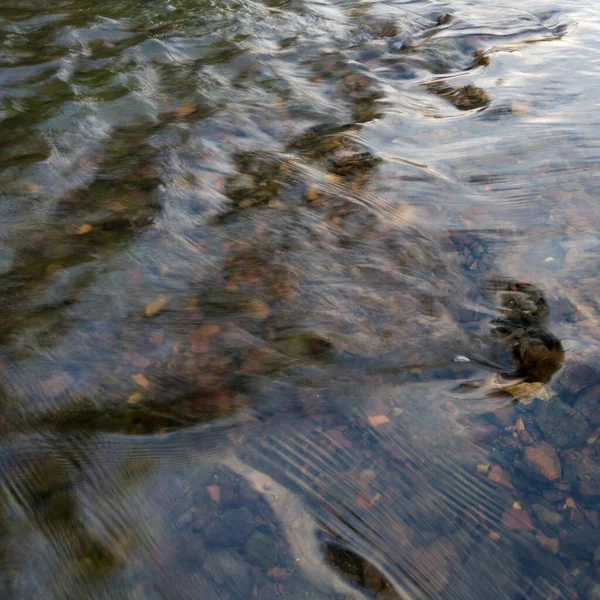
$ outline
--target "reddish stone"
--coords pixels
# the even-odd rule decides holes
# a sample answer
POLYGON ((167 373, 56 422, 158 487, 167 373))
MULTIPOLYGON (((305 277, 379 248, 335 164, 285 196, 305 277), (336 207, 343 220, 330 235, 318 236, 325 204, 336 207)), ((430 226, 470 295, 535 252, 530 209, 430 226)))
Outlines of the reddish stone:
POLYGON ((493 466, 488 475, 489 480, 505 488, 510 490, 514 489, 510 479, 510 475, 498 465, 493 466))
POLYGON ((524 454, 523 470, 532 478, 541 481, 554 481, 560 479, 561 475, 561 467, 560 460, 554 448, 545 442, 539 444, 525 449, 524 454))
POLYGON ((534 526, 529 511, 521 509, 510 508, 503 513, 502 518, 502 525, 505 529, 512 530, 533 530, 534 526))

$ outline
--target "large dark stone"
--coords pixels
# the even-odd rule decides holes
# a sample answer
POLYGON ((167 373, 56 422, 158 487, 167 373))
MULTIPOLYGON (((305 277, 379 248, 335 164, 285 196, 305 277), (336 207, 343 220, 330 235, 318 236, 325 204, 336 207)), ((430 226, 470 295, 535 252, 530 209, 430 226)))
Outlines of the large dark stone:
POLYGON ((593 499, 600 497, 600 463, 575 451, 568 451, 563 453, 564 475, 565 479, 576 486, 581 494, 584 498, 593 499))
POLYGON ((561 551, 572 556, 572 558, 577 558, 583 560, 590 560, 594 557, 594 552, 600 544, 600 530, 589 529, 583 529, 573 530, 569 531, 565 537, 561 539, 560 545, 561 551))
POLYGON ((243 546, 249 539, 256 527, 256 524, 252 515, 248 509, 231 509, 223 512, 220 522, 221 529, 219 543, 224 546, 228 547, 237 546, 243 546))
POLYGON ((587 419, 593 427, 600 425, 600 384, 591 387, 582 392, 578 397, 574 405, 575 409, 587 419))
POLYGON ((544 435, 547 442, 558 448, 580 447, 584 444, 588 433, 588 423, 581 414, 563 402, 557 396, 548 402, 541 403, 536 412, 536 416, 538 424, 544 435))
POLYGON ((278 561, 278 553, 275 540, 271 537, 260 532, 256 532, 250 539, 246 545, 245 550, 248 561, 253 565, 267 570, 277 565, 278 561))

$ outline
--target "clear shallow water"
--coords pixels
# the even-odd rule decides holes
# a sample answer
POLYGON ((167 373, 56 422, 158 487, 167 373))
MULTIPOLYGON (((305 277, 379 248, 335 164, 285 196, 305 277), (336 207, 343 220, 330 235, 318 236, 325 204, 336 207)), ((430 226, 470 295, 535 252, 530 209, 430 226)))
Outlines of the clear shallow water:
POLYGON ((598 12, 594 3, 315 3, 77 2, 4 2, 0 8, 0 119, 1 427, 2 598, 488 598, 495 599, 596 598, 598 592, 600 470, 598 332, 598 12))

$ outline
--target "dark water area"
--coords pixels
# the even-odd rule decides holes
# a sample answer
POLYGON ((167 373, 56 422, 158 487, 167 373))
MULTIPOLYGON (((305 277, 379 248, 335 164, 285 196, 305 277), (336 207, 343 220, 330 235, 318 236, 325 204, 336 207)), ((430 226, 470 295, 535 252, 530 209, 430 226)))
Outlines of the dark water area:
POLYGON ((598 600, 600 596, 600 14, 597 2, 484 1, 135 0, 0 0, 0 599, 204 599, 598 600))

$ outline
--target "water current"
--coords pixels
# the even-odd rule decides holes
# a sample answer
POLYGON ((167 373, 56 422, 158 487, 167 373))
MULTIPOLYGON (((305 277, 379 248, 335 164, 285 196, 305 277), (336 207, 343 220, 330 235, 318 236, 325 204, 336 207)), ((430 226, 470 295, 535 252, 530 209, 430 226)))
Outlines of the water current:
POLYGON ((596 0, 383 0, 0 0, 0 598, 10 600, 203 600, 288 599, 599 600, 600 592, 600 14, 596 0))

